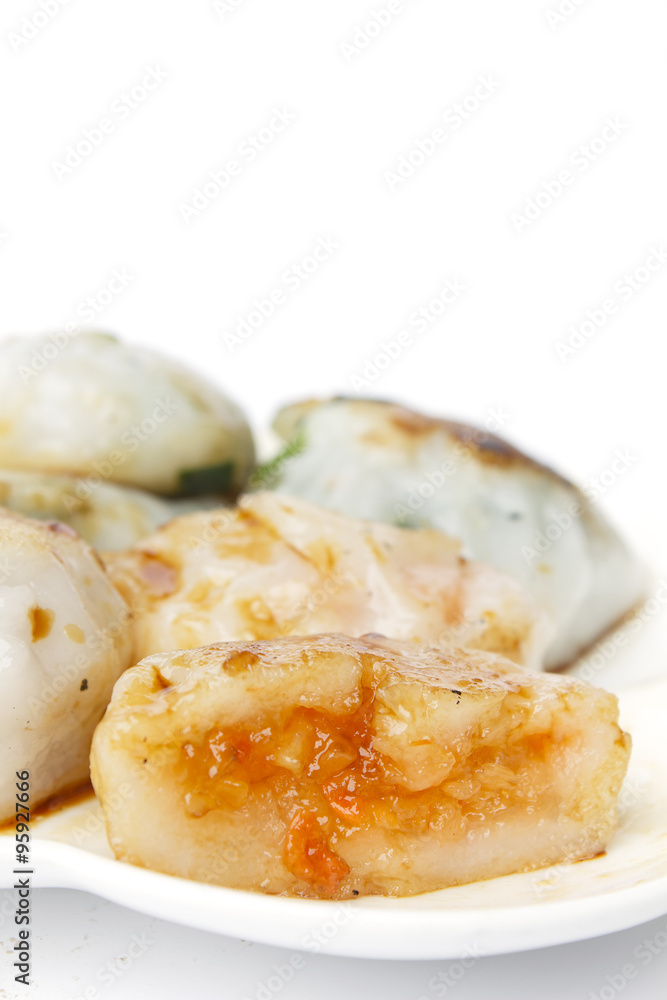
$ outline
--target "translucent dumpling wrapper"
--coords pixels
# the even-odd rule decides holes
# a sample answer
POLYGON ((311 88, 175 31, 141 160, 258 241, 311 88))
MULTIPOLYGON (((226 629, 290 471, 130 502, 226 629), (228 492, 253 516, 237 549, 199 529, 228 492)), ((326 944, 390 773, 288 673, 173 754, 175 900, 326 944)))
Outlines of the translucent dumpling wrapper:
POLYGON ((128 551, 103 556, 112 579, 134 612, 137 658, 176 648, 189 648, 232 639, 251 640, 338 630, 354 637, 371 631, 421 642, 453 642, 504 653, 510 658, 539 669, 552 632, 551 621, 534 599, 515 580, 492 568, 460 558, 458 543, 433 530, 412 530, 350 518, 304 501, 265 492, 241 497, 238 507, 197 513, 177 518, 128 551))
POLYGON ((167 495, 216 494, 234 496, 243 488, 254 461, 254 446, 249 426, 241 410, 221 390, 181 364, 148 349, 128 344, 109 334, 81 332, 58 348, 56 338, 48 336, 6 338, 0 345, 0 467, 93 477, 167 495))
POLYGON ((142 490, 101 481, 99 477, 80 477, 0 469, 0 505, 29 517, 41 520, 57 520, 73 527, 82 538, 95 548, 109 550, 125 549, 144 538, 173 517, 192 510, 219 506, 219 499, 210 497, 196 497, 185 499, 160 497, 142 490))
POLYGON ((325 635, 229 644, 152 655, 127 672, 117 684, 110 707, 95 734, 91 759, 92 780, 105 816, 110 846, 121 860, 174 875, 239 889, 302 897, 340 899, 369 894, 406 896, 459 884, 588 858, 605 849, 615 830, 617 798, 628 763, 630 740, 619 728, 616 697, 572 678, 529 671, 497 655, 453 648, 427 648, 374 636, 325 635))
POLYGON ((552 668, 568 663, 643 598, 647 585, 647 572, 598 507, 590 502, 574 484, 493 434, 453 421, 433 419, 389 402, 337 399, 320 403, 315 401, 286 407, 276 418, 275 429, 289 442, 283 457, 278 456, 254 478, 269 488, 328 507, 351 516, 421 528, 435 528, 461 541, 464 555, 496 567, 517 579, 541 602, 557 626, 545 661, 552 668))
POLYGON ((2 765, 0 781, 0 821, 15 816, 16 772, 30 772, 30 807, 89 779, 89 747, 93 732, 109 701, 114 683, 133 661, 130 611, 108 578, 95 552, 69 527, 56 522, 40 523, 0 509, 0 758, 2 765))

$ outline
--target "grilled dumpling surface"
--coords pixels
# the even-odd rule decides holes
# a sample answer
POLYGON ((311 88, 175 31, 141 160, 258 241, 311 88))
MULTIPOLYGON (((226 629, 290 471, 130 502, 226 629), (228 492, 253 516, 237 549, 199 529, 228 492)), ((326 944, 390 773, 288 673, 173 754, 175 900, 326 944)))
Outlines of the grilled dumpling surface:
POLYGON ((347 898, 361 894, 407 895, 595 855, 607 845, 616 824, 616 800, 627 765, 630 739, 618 728, 616 697, 571 678, 533 673, 497 655, 475 651, 424 647, 378 637, 319 636, 224 644, 151 656, 124 674, 94 738, 91 767, 95 788, 105 813, 110 844, 119 859, 167 873, 236 888, 308 897, 347 898))
POLYGON ((519 662, 538 668, 551 633, 551 623, 537 603, 515 581, 494 569, 460 558, 458 544, 438 532, 410 530, 356 520, 299 500, 268 492, 243 497, 238 507, 178 517, 128 552, 105 555, 108 572, 135 612, 136 658, 176 648, 191 648, 219 641, 259 639, 337 631, 353 636, 373 632, 425 642, 448 642, 500 652, 519 662))

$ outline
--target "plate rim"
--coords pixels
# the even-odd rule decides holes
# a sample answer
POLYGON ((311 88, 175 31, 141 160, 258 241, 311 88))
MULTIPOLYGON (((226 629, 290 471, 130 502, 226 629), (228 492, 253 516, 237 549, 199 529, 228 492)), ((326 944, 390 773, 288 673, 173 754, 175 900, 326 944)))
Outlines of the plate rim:
MULTIPOLYGON (((87 892, 140 913, 204 931, 301 952, 374 960, 452 960, 520 952, 571 943, 621 931, 667 914, 667 875, 573 899, 549 899, 547 893, 531 902, 504 906, 462 907, 441 905, 444 890, 415 897, 362 897, 358 900, 334 901, 273 896, 198 882, 147 869, 55 840, 37 837, 33 839, 33 888, 69 889, 87 892), (402 901, 439 895, 439 906, 409 909, 402 901), (313 933, 330 924, 354 933, 335 933, 318 943, 313 933), (357 913, 342 924, 335 920, 343 907, 357 908, 357 913), (316 946, 307 946, 303 940, 310 936, 316 946)), ((0 859, 11 856, 2 841, 12 844, 12 836, 0 836, 0 859)))

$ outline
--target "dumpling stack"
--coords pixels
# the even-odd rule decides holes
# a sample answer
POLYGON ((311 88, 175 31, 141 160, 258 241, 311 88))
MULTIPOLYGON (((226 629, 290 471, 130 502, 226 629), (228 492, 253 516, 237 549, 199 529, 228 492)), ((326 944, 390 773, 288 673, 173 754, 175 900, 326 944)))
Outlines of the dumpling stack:
POLYGON ((80 334, 36 372, 33 360, 45 353, 46 339, 16 338, 0 346, 0 542, 0 683, 4 740, 0 819, 14 815, 15 772, 29 771, 33 806, 86 780, 93 732, 92 777, 117 857, 164 872, 238 888, 305 897, 344 899, 363 894, 407 895, 594 855, 605 847, 615 828, 617 797, 628 762, 630 738, 619 729, 616 698, 571 678, 538 672, 569 660, 641 596, 644 570, 612 528, 571 484, 498 439, 451 422, 431 420, 392 404, 343 400, 288 408, 279 419, 287 450, 252 476, 254 443, 243 413, 213 386, 167 359, 101 334, 80 334), (531 560, 525 550, 563 506, 571 523, 531 560), (119 804, 113 790, 123 783, 130 791, 119 804), (220 860, 231 853, 242 859, 232 867, 220 860), (76 531, 105 551, 100 558, 76 531))

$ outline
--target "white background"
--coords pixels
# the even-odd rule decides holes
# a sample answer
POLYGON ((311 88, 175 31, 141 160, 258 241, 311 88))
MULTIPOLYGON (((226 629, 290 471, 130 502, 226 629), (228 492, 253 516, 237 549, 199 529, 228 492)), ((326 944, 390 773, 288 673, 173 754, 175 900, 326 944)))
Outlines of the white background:
MULTIPOLYGON (((547 17, 560 0, 403 0, 399 13, 361 49, 357 31, 386 0, 220 0, 141 0, 68 0, 44 24, 38 0, 4 0, 0 14, 0 137, 0 333, 35 333, 81 321, 83 309, 95 310, 95 325, 175 353, 225 386, 261 429, 281 401, 354 390, 352 380, 452 278, 467 287, 464 293, 384 371, 363 389, 368 394, 404 400, 430 412, 484 422, 492 409, 506 413, 504 434, 584 483, 608 469, 618 448, 633 457, 626 472, 605 492, 604 505, 659 571, 667 567, 663 483, 665 262, 631 295, 613 286, 667 243, 665 183, 665 9, 660 0, 564 0, 562 20, 547 17), (257 300, 286 285, 281 276, 310 252, 321 236, 340 246, 240 347, 224 343, 257 300), (241 172, 188 223, 182 206, 231 158, 243 163, 241 172), (405 183, 388 184, 387 173, 437 126, 447 137, 405 183), (295 119, 251 163, 238 147, 270 122, 276 108, 295 119), (561 358, 557 349, 609 297, 618 308, 577 350, 561 358), (56 165, 105 117, 113 129, 79 164, 65 172, 56 165), (463 122, 451 108, 473 95, 481 77, 492 80, 494 93, 463 122), (166 78, 131 111, 118 110, 149 70, 166 78), (590 145, 611 118, 621 133, 598 155, 590 145), (104 294, 114 269, 132 278, 108 306, 104 294), (543 185, 568 168, 573 182, 549 200, 543 185), (542 207, 529 225, 516 222, 540 191, 542 207)), ((77 996, 101 964, 123 950, 131 932, 154 927, 156 944, 104 997, 245 997, 281 953, 150 921, 83 895, 39 893, 35 997, 77 996)), ((452 992, 458 997, 583 997, 602 988, 645 934, 639 929, 602 941, 479 963, 452 992)), ((280 996, 361 997, 370 991, 404 1000, 430 995, 425 983, 443 963, 398 966, 315 958, 280 996)), ((657 997, 664 954, 623 990, 627 997, 657 997)))

